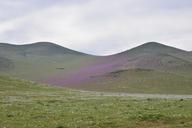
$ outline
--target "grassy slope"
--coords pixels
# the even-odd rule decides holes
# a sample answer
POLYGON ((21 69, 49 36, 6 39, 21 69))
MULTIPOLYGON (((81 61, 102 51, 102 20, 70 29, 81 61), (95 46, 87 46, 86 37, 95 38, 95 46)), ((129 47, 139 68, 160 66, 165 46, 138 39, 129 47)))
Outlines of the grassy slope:
POLYGON ((101 96, 89 93, 82 93, 66 89, 54 88, 46 86, 40 86, 33 83, 9 78, 7 77, 0 76, 0 128, 60 128, 129 128, 188 128, 192 127, 192 100, 172 100, 148 99, 144 100, 140 99, 133 99, 126 97, 109 97, 101 96))
POLYGON ((36 81, 41 80, 45 78, 60 76, 64 76, 76 70, 79 70, 80 68, 85 67, 96 60, 97 59, 91 56, 86 56, 72 55, 68 54, 70 55, 59 56, 61 55, 55 56, 39 56, 35 55, 27 57, 17 56, 8 57, 13 61, 14 65, 14 67, 13 69, 0 72, 2 74, 7 74, 13 76, 36 81))
MULTIPOLYGON (((6 53, 4 57, 8 58, 6 62, 1 56, 0 59, 0 66, 6 68, 10 59, 10 70, 0 70, 0 74, 5 74, 25 79, 52 84, 50 81, 55 81, 60 80, 59 86, 64 86, 62 80, 68 79, 67 76, 71 76, 72 80, 76 80, 79 85, 82 82, 76 78, 72 76, 81 69, 85 69, 79 75, 87 77, 91 79, 92 76, 94 76, 93 80, 90 84, 84 84, 81 86, 77 85, 73 86, 81 89, 102 91, 125 92, 150 93, 161 93, 184 94, 192 94, 192 60, 185 51, 169 47, 156 43, 151 43, 145 44, 131 50, 109 57, 98 57, 90 56, 83 54, 77 53, 68 49, 53 44, 45 43, 41 44, 38 43, 27 46, 8 46, 7 45, 8 49, 0 50, 0 54, 6 53), (112 63, 116 63, 110 69, 106 71, 107 76, 103 77, 104 75, 98 74, 99 77, 95 76, 95 72, 99 72, 107 68, 102 68, 95 70, 92 69, 99 64, 103 65, 112 63), (144 71, 131 71, 116 73, 108 73, 114 71, 118 72, 120 70, 131 69, 135 68, 139 68, 152 69, 157 70, 152 72, 144 71), (167 74, 167 71, 172 72, 167 74), (25 48, 25 52, 23 51, 25 48), (94 80, 97 79, 96 82, 94 80)), ((71 87, 71 84, 67 86, 71 87)))
POLYGON ((13 69, 13 65, 12 61, 6 58, 2 57, 0 57, 0 71, 6 71, 8 69, 13 69))
POLYGON ((161 72, 152 70, 134 69, 131 69, 129 70, 124 70, 113 72, 104 76, 100 77, 98 81, 97 79, 99 78, 94 78, 96 79, 95 83, 88 84, 80 86, 79 88, 83 88, 83 89, 100 91, 119 92, 140 93, 151 93, 172 94, 192 94, 192 79, 191 75, 185 76, 187 75, 183 75, 170 73, 161 72))
POLYGON ((77 88, 82 89, 89 90, 117 92, 142 93, 153 93, 176 94, 192 94, 192 59, 190 55, 185 51, 157 43, 151 42, 153 43, 148 43, 132 49, 106 58, 106 63, 110 63, 114 61, 117 62, 112 70, 111 69, 112 73, 106 72, 106 75, 96 75, 91 76, 94 81, 87 84, 82 84, 81 86, 77 86, 77 88), (148 71, 144 69, 152 69, 152 71, 148 71), (136 70, 140 68, 142 70, 136 70))
MULTIPOLYGON (((112 73, 107 76, 103 77, 103 75, 99 77, 98 81, 102 82, 93 82, 87 85, 83 83, 83 86, 76 85, 75 87, 82 89, 90 90, 120 92, 125 92, 148 93, 161 93, 184 94, 192 94, 192 74, 190 68, 188 74, 186 71, 183 76, 180 72, 176 74, 172 73, 161 72, 155 71, 150 72, 146 71, 138 71, 132 70, 125 72, 116 73, 112 73)), ((25 58, 17 56, 13 57, 14 64, 15 68, 9 71, 5 71, 3 74, 7 74, 13 76, 26 79, 38 81, 44 79, 56 77, 64 79, 68 75, 73 72, 75 72, 80 69, 88 66, 98 60, 90 56, 81 56, 69 55, 60 57, 62 56, 51 57, 41 56, 25 57, 25 58), (65 68, 63 69, 57 69, 59 68, 65 68)))
POLYGON ((74 71, 87 66, 91 63, 94 63, 97 57, 96 57, 78 52, 62 47, 58 45, 47 42, 38 42, 40 43, 36 43, 27 45, 19 45, 1 44, 0 42, 0 69, 6 61, 1 59, 3 57, 7 59, 7 60, 11 60, 12 68, 7 67, 7 70, 0 70, 0 74, 5 74, 13 76, 36 81, 41 80, 47 78, 59 76, 64 76, 74 71))

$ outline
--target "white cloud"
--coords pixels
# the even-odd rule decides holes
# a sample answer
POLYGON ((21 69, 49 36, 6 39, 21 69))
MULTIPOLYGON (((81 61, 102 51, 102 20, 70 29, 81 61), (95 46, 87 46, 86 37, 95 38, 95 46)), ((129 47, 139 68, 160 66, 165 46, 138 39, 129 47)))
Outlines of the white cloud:
POLYGON ((166 44, 189 50, 192 50, 192 46, 190 42, 192 42, 191 33, 192 35, 192 26, 190 25, 192 21, 192 10, 188 8, 178 8, 178 6, 172 6, 165 9, 166 1, 162 0, 163 4, 158 0, 156 2, 149 0, 150 2, 146 4, 146 0, 90 0, 80 4, 67 4, 65 3, 50 5, 45 8, 30 12, 22 16, 19 16, 7 21, 0 21, 0 42, 21 43, 27 43, 39 41, 51 41, 73 49, 94 54, 110 54, 122 51, 149 41, 159 41, 166 44))

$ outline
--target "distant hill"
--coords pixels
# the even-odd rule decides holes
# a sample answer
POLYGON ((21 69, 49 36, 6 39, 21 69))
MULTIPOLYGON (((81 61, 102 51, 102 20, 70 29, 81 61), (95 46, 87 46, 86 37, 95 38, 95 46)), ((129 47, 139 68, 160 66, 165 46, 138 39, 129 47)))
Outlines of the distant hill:
POLYGON ((32 80, 57 86, 64 86, 88 90, 111 91, 129 92, 168 93, 170 92, 175 93, 180 93, 185 94, 187 89, 192 90, 192 58, 191 53, 183 50, 165 45, 155 42, 149 42, 134 48, 114 55, 106 56, 94 56, 71 50, 49 42, 39 42, 33 44, 21 45, 0 44, 0 74, 5 74, 22 78, 32 80))
POLYGON ((154 42, 151 42, 147 43, 127 51, 111 56, 112 59, 115 60, 115 57, 119 63, 119 67, 123 69, 137 68, 146 69, 151 69, 169 71, 175 71, 180 70, 185 72, 186 71, 190 69, 192 69, 192 57, 186 51, 182 50, 172 47, 164 45, 159 43, 154 42))
POLYGON ((26 56, 31 55, 48 56, 68 54, 80 55, 84 55, 84 53, 79 52, 66 48, 63 47, 49 42, 37 42, 37 43, 22 45, 14 45, 2 43, 0 45, 0 55, 15 55, 26 56))
MULTIPOLYGON (((191 55, 186 51, 175 48, 158 43, 154 42, 150 42, 129 50, 123 52, 118 54, 106 57, 105 60, 102 64, 96 66, 92 66, 85 69, 85 70, 89 69, 90 71, 91 77, 83 80, 88 82, 74 87, 81 89, 90 90, 120 92, 125 92, 156 93, 179 93, 183 94, 190 93, 186 90, 192 90, 192 62, 191 55), (94 72, 91 71, 95 68, 94 72)), ((70 84, 74 82, 64 81, 70 85, 70 84)))
POLYGON ((125 51, 121 53, 118 54, 132 54, 145 53, 143 52, 148 53, 162 53, 166 54, 171 53, 176 53, 177 55, 178 51, 180 53, 185 53, 186 51, 176 48, 162 44, 161 44, 157 42, 149 42, 144 44, 129 50, 125 51))
POLYGON ((22 45, 15 45, 3 43, 0 43, 0 74, 5 74, 31 80, 42 80, 42 79, 51 77, 55 76, 65 76, 65 74, 68 74, 74 71, 87 66, 91 63, 95 61, 97 57, 89 55, 60 46, 53 43, 47 42, 37 42, 37 43, 22 45))

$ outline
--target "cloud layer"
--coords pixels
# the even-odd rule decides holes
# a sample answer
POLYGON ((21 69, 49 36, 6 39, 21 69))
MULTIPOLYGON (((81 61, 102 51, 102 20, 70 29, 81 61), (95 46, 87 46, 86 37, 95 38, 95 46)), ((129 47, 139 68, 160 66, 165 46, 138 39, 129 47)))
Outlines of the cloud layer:
POLYGON ((67 0, 47 0, 43 1, 35 0, 7 0, 0 2, 0 42, 20 44, 30 43, 40 41, 50 41, 69 48, 92 54, 103 55, 115 53, 125 50, 149 41, 155 41, 187 50, 192 50, 192 8, 192 1, 190 0, 135 0, 67 0))

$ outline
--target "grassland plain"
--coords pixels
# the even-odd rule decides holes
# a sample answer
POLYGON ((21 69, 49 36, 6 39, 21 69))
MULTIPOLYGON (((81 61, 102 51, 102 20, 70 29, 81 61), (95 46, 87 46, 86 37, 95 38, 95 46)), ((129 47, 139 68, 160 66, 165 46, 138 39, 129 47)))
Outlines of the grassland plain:
POLYGON ((127 97, 119 97, 113 96, 97 95, 93 93, 82 93, 78 91, 69 89, 62 88, 58 88, 50 87, 46 85, 39 85, 35 83, 8 77, 0 76, 0 128, 192 128, 192 100, 190 99, 142 99, 127 97))

